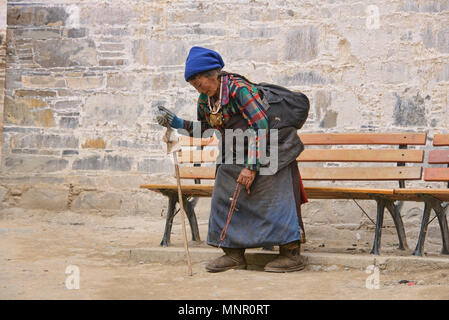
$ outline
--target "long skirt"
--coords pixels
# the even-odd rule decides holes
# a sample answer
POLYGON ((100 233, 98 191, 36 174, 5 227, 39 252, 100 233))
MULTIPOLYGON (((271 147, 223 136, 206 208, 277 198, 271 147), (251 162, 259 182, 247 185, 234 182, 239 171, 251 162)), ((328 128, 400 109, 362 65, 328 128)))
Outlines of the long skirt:
POLYGON ((298 210, 300 210, 301 199, 299 197, 299 173, 296 160, 272 175, 257 175, 250 189, 252 193, 248 194, 244 186, 240 185, 241 191, 223 242, 219 237, 227 222, 228 214, 239 175, 244 166, 233 164, 222 164, 218 166, 212 198, 207 241, 209 245, 230 248, 253 248, 280 245, 300 240, 300 229, 298 219, 298 210))

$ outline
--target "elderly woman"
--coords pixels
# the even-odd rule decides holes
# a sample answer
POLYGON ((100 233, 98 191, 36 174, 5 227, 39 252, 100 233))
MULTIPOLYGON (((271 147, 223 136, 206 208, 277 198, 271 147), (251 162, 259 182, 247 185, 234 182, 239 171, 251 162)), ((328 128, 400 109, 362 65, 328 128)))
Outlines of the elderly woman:
POLYGON ((223 72, 224 63, 220 55, 215 51, 200 47, 192 47, 185 64, 185 79, 200 93, 197 108, 198 121, 183 120, 164 107, 159 108, 158 122, 162 125, 169 125, 182 133, 193 136, 194 131, 200 129, 202 133, 208 129, 218 130, 222 148, 219 159, 224 159, 225 147, 229 145, 224 143, 224 130, 229 129, 250 130, 253 134, 245 146, 244 164, 224 162, 217 164, 215 183, 211 203, 207 243, 212 246, 221 247, 225 254, 207 264, 206 269, 211 272, 217 272, 233 269, 245 269, 247 265, 244 254, 246 248, 268 247, 278 245, 281 252, 276 259, 265 266, 265 271, 276 272, 298 271, 304 268, 304 263, 300 253, 300 205, 306 201, 296 162, 296 158, 303 148, 294 128, 289 128, 279 135, 279 164, 277 169, 272 175, 261 175, 260 142, 262 138, 259 129, 269 129, 269 123, 266 111, 268 107, 262 98, 257 86, 240 75, 223 72), (235 194, 236 184, 243 185, 244 189, 240 194, 231 223, 227 226, 228 212, 235 194), (283 137, 289 137, 289 143, 282 143, 283 137), (226 236, 221 237, 225 228, 226 236))

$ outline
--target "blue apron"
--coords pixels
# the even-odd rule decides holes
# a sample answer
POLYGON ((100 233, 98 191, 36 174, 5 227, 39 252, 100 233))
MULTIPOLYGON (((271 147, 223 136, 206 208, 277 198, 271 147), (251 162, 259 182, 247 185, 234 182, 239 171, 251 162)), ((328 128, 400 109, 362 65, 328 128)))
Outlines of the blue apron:
MULTIPOLYGON (((244 166, 243 164, 227 164, 223 157, 230 150, 225 150, 224 133, 220 138, 222 147, 220 157, 223 164, 217 164, 214 188, 212 196, 207 241, 208 245, 232 248, 248 248, 265 247, 284 244, 300 240, 300 228, 299 223, 301 198, 298 186, 299 179, 299 173, 296 161, 296 157, 302 152, 303 146, 298 137, 295 128, 285 128, 279 135, 279 159, 277 169, 270 175, 257 175, 251 186, 251 194, 249 195, 244 187, 240 185, 241 191, 232 218, 227 230, 225 239, 221 242, 220 235, 226 225, 229 211, 239 175, 244 166)), ((240 115, 232 117, 226 128, 247 130, 247 121, 240 115)), ((245 157, 247 148, 245 145, 245 157)))

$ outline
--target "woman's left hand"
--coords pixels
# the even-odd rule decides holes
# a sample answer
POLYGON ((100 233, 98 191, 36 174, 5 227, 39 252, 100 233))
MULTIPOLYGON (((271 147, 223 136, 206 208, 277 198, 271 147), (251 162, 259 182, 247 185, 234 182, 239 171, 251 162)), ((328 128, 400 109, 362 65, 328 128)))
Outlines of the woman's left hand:
POLYGON ((250 193, 250 188, 256 176, 256 172, 255 170, 251 170, 247 168, 243 168, 237 180, 237 182, 243 185, 246 189, 248 193, 249 195, 250 193))

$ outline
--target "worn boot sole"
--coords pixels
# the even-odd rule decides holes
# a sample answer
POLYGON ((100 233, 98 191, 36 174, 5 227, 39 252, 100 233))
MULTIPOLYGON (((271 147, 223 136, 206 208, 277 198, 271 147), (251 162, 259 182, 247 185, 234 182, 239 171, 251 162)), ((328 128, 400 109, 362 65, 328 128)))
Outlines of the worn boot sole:
POLYGON ((296 266, 280 268, 270 267, 266 267, 265 266, 264 271, 268 272, 283 273, 289 272, 300 271, 304 269, 306 265, 302 264, 300 265, 296 265, 296 266))
POLYGON ((221 268, 215 268, 207 266, 205 267, 208 272, 215 273, 222 272, 233 269, 239 270, 243 269, 247 269, 247 265, 235 265, 237 266, 232 266, 221 268))

